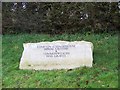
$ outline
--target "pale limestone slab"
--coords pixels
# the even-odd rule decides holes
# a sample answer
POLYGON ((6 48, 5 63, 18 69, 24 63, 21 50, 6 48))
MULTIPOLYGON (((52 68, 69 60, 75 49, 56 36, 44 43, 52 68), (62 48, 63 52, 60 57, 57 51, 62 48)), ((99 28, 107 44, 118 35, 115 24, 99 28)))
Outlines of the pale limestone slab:
POLYGON ((22 69, 28 69, 41 70, 45 70, 62 69, 72 69, 85 66, 90 67, 92 67, 93 59, 93 44, 91 42, 83 41, 75 41, 71 42, 67 41, 55 41, 51 42, 47 42, 31 43, 25 43, 23 44, 24 50, 22 54, 22 56, 20 62, 19 68, 22 69))

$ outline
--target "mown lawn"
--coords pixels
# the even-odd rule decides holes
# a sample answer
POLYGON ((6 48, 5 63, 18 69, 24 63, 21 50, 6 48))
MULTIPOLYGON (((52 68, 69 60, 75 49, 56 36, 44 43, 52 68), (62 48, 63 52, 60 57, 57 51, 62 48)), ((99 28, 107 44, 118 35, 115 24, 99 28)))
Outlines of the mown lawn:
POLYGON ((2 87, 5 88, 117 88, 118 86, 118 36, 116 35, 102 34, 98 34, 84 35, 80 34, 68 35, 69 34, 57 35, 53 36, 38 34, 23 34, 19 35, 3 35, 2 40, 2 87), (20 70, 19 68, 19 64, 20 60, 23 50, 23 43, 33 42, 48 41, 52 41, 55 40, 65 40, 72 41, 76 40, 77 41, 84 40, 91 41, 94 45, 94 63, 92 68, 82 67, 76 69, 70 70, 59 70, 45 71, 25 70, 20 70))

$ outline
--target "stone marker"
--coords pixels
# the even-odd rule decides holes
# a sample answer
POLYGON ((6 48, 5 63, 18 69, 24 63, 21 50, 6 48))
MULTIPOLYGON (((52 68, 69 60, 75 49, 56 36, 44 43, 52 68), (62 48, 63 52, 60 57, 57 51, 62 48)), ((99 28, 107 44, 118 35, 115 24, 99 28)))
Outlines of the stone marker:
POLYGON ((81 41, 67 42, 69 41, 55 41, 51 42, 47 42, 33 43, 27 43, 23 44, 24 48, 24 49, 20 63, 19 69, 29 69, 40 70, 44 70, 61 69, 70 69, 77 68, 83 66, 92 67, 93 57, 93 44, 91 42, 81 41))

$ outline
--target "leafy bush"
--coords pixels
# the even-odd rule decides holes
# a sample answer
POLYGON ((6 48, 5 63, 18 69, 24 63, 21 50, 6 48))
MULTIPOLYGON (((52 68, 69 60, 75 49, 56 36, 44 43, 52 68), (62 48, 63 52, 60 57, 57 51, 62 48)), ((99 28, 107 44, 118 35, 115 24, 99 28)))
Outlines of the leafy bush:
POLYGON ((27 2, 21 3, 23 2, 15 3, 7 3, 5 2, 4 1, 2 10, 3 14, 2 22, 3 24, 3 34, 9 34, 28 33, 46 33, 53 34, 72 33, 83 33, 87 31, 87 32, 94 33, 99 33, 115 31, 115 33, 118 29, 119 25, 119 13, 118 4, 116 3, 103 2, 101 3, 90 3, 62 2, 51 3, 45 2, 47 3, 39 2, 27 2))

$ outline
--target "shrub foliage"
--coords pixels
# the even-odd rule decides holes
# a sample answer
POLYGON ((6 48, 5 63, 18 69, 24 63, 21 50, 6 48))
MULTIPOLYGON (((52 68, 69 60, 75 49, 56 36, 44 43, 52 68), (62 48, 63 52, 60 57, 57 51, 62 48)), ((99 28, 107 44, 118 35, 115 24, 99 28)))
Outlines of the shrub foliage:
POLYGON ((23 2, 13 3, 8 3, 4 2, 2 5, 2 22, 3 28, 2 26, 3 34, 9 34, 28 33, 46 33, 53 34, 72 33, 83 33, 87 31, 88 32, 99 33, 106 32, 117 31, 119 27, 119 12, 118 3, 112 2, 113 3, 107 2, 98 3, 94 2, 92 3, 78 2, 56 2, 52 3, 48 2, 27 2, 21 3, 23 2))

